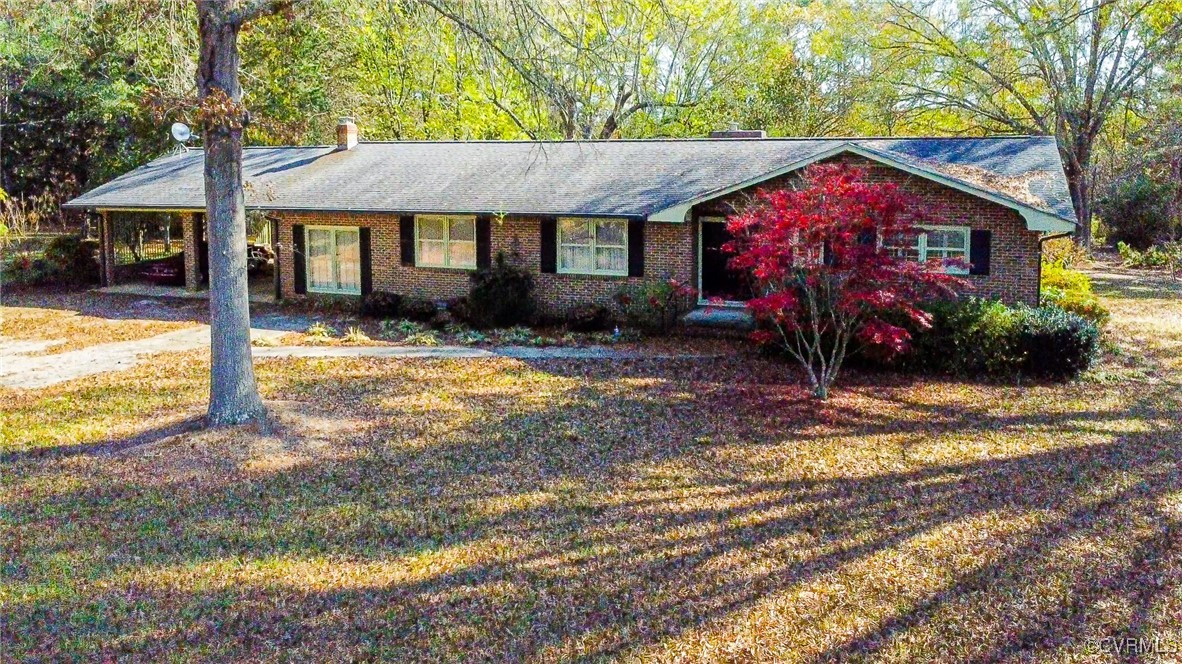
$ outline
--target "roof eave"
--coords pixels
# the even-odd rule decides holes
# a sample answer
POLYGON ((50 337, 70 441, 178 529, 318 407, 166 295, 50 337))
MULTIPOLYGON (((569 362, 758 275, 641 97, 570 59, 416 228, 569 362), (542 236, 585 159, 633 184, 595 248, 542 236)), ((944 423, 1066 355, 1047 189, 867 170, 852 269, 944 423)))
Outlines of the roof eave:
MULTIPOLYGON (((248 211, 317 213, 437 215, 518 216, 582 217, 589 218, 644 220, 647 216, 642 212, 591 212, 571 210, 565 211, 516 211, 481 209, 474 210, 401 209, 292 206, 266 204, 262 205, 246 203, 245 207, 248 211)), ((90 210, 101 212, 203 212, 207 209, 203 206, 186 207, 182 205, 170 204, 153 205, 149 204, 130 204, 87 202, 80 202, 76 199, 60 205, 63 209, 90 210)))
POLYGON ((989 191, 952 177, 896 159, 876 150, 847 142, 735 185, 728 186, 676 204, 648 215, 650 221, 678 222, 684 221, 689 211, 694 205, 765 182, 843 153, 852 153, 947 186, 1017 211, 1023 216, 1028 230, 1039 232, 1075 232, 1076 222, 1026 204, 1006 196, 989 191))

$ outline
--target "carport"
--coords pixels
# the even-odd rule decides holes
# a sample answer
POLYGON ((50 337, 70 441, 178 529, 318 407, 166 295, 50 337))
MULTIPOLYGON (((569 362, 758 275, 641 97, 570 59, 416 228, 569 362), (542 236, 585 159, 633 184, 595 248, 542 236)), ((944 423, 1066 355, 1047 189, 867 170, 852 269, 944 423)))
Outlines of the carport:
MULTIPOLYGON (((204 210, 189 209, 129 208, 97 208, 100 250, 100 278, 103 288, 147 281, 164 286, 182 286, 191 294, 207 290, 209 269, 207 232, 204 210)), ((247 226, 257 231, 248 237, 248 249, 255 265, 273 249, 272 238, 276 237, 277 221, 258 211, 252 211, 253 223, 247 226)), ((277 271, 273 270, 270 279, 272 290, 277 293, 277 271)), ((258 290, 261 284, 255 283, 251 290, 258 290)), ((261 277, 252 274, 252 282, 261 277)))

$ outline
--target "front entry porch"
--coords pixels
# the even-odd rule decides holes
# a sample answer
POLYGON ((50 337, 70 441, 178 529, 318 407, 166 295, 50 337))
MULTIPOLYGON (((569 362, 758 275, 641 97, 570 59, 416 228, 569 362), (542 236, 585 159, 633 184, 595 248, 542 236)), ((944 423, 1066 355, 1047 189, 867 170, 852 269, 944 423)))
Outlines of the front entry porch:
POLYGON ((754 329, 755 324, 754 319, 750 311, 744 307, 728 305, 724 306, 716 306, 702 305, 686 314, 682 319, 683 324, 692 327, 747 331, 754 329))

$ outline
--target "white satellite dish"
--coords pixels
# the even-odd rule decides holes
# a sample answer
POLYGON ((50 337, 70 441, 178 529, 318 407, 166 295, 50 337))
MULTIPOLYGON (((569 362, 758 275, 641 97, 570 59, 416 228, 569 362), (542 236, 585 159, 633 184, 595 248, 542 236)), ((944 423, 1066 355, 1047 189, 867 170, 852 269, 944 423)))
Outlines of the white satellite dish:
POLYGON ((174 122, 171 126, 171 134, 174 139, 180 143, 184 143, 192 137, 192 132, 189 126, 181 122, 174 122))

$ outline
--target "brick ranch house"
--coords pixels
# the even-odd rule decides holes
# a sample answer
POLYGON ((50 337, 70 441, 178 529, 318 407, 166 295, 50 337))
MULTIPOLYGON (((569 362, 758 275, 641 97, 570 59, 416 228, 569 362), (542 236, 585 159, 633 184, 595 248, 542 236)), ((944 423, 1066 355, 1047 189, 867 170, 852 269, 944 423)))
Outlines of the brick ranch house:
MULTIPOLYGON (((858 165, 874 180, 896 182, 930 200, 944 218, 920 237, 912 252, 920 257, 964 257, 973 265, 968 277, 977 295, 1034 304, 1038 301, 1041 238, 1075 230, 1074 215, 1055 140, 1049 137, 768 139, 760 131, 716 132, 706 139, 557 142, 493 141, 429 142, 358 142, 355 124, 341 120, 336 147, 247 147, 243 153, 248 209, 266 212, 276 255, 275 296, 284 299, 324 296, 361 296, 376 290, 443 301, 467 293, 470 272, 487 265, 500 250, 536 273, 538 304, 552 314, 589 301, 609 304, 623 283, 634 280, 676 278, 697 285, 703 298, 743 301, 741 277, 730 272, 720 247, 728 238, 723 220, 759 188, 785 183, 809 163, 838 160, 858 165)), ((67 203, 65 207, 99 212, 103 283, 115 282, 110 212, 167 211, 180 215, 184 238, 185 283, 190 290, 202 288, 203 189, 202 152, 196 150, 159 158, 67 203)))

